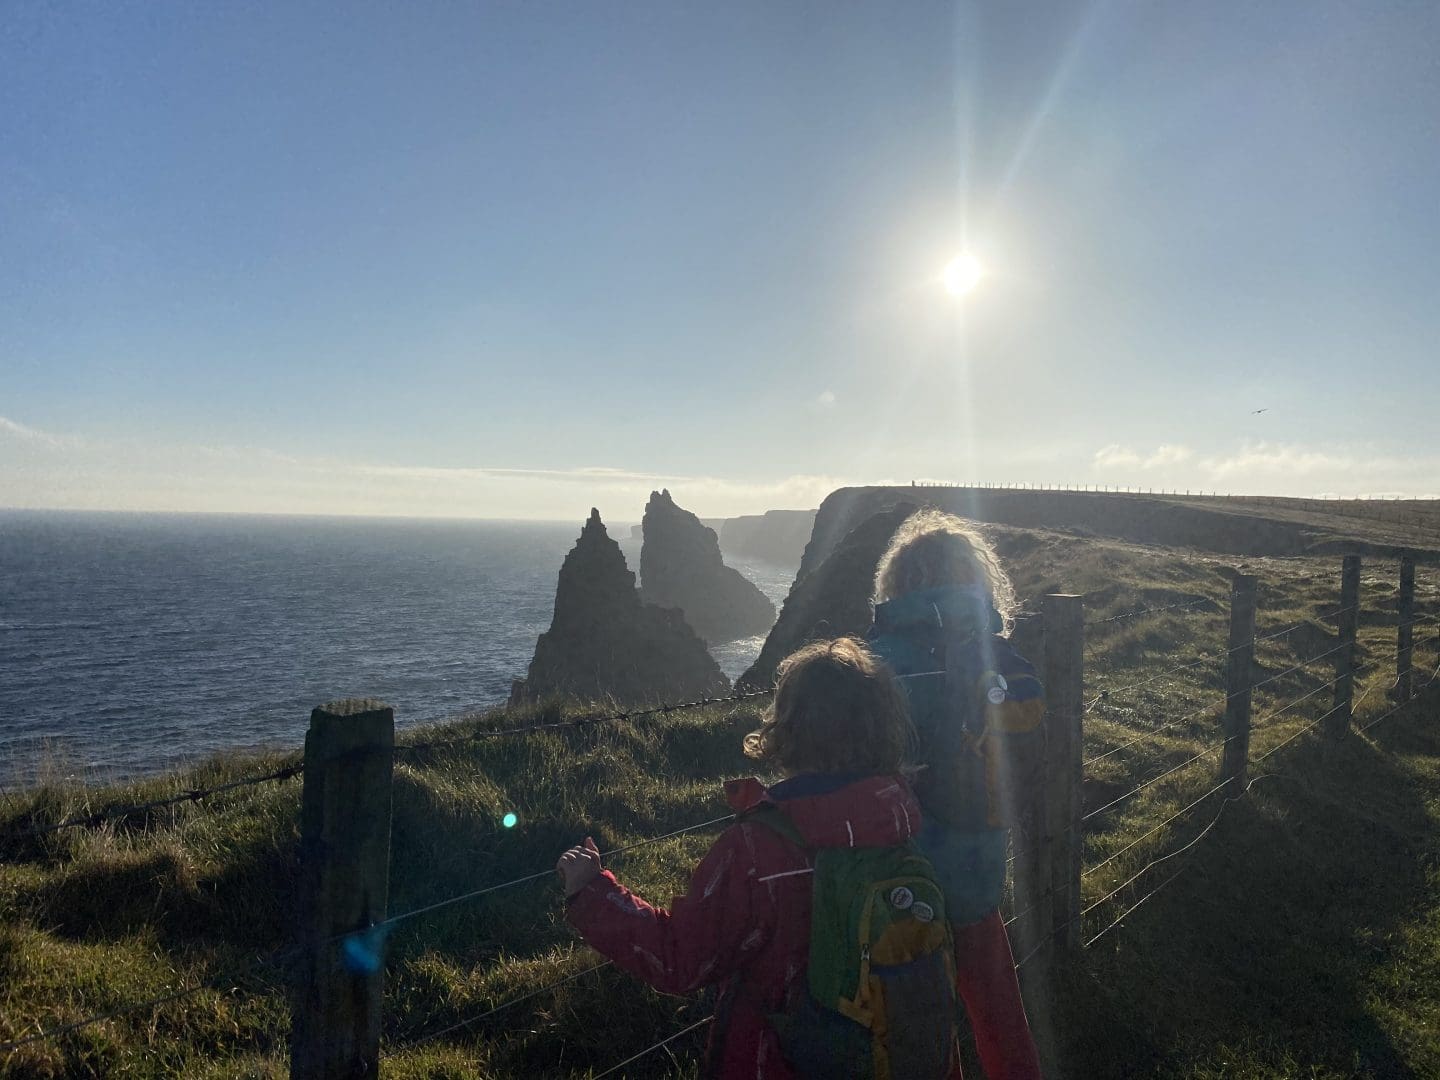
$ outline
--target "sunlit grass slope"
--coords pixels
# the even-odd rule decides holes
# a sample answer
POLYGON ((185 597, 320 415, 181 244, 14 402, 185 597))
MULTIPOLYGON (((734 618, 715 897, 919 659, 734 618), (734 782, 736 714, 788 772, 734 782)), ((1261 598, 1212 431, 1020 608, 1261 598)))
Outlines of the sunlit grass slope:
MULTIPOLYGON (((1084 924, 1088 939, 1177 868, 1186 872, 1083 954, 1055 1019, 1056 1043, 1077 1076, 1433 1075, 1440 1071, 1440 767, 1440 722, 1432 698, 1327 751, 1313 730, 1255 766, 1255 787, 1194 847, 1095 908, 1084 924)), ((292 941, 299 781, 243 789, 95 829, 72 829, 42 841, 0 839, 0 1042, 210 979, 209 990, 0 1054, 0 1077, 286 1076, 285 947, 292 941)), ((1241 566, 1262 576, 1259 634, 1297 626, 1260 644, 1252 759, 1297 733, 1328 709, 1334 656, 1300 665, 1334 647, 1339 559, 1234 560, 1088 541, 1038 531, 996 530, 996 541, 1026 604, 1046 591, 1084 592, 1093 621, 1148 607, 1187 606, 1092 626, 1087 654, 1086 758, 1123 747, 1087 767, 1086 803, 1092 810, 1218 742, 1229 571, 1241 566), (1271 715, 1319 685, 1322 691, 1271 715)), ((719 781, 751 771, 738 749, 756 709, 721 708, 402 755, 396 767, 390 912, 398 913, 549 869, 560 849, 588 833, 609 849, 723 815, 719 781)), ((599 1072, 705 1015, 708 1002, 661 998, 605 967, 561 923, 558 888, 548 876, 405 921, 389 939, 384 1075, 398 1077, 582 1077, 599 1072), (481 1015, 570 974, 574 979, 489 1016, 481 1015)), ((1154 859, 1193 839, 1221 808, 1216 797, 1145 839, 1146 832, 1215 785, 1216 752, 1099 815, 1087 826, 1086 865, 1138 844, 1084 879, 1086 904, 1099 900, 1154 859)), ((276 768, 281 758, 233 757, 185 773, 87 795, 57 787, 0 801, 0 832, 118 803, 150 799, 276 768)), ((1395 565, 1375 563, 1364 575, 1361 658, 1376 663, 1357 683, 1361 724, 1384 711, 1394 645, 1395 565)), ((625 881, 656 900, 666 900, 715 834, 712 829, 628 851, 612 862, 625 881)), ((689 1037, 631 1067, 633 1076, 692 1076, 699 1037, 689 1037)), ((511 714, 410 733, 408 740, 459 739, 475 729, 522 723, 538 714, 511 714)), ((1438 664, 1432 621, 1416 628, 1421 679, 1438 664)), ((1421 611, 1440 612, 1440 574, 1421 568, 1421 611)))

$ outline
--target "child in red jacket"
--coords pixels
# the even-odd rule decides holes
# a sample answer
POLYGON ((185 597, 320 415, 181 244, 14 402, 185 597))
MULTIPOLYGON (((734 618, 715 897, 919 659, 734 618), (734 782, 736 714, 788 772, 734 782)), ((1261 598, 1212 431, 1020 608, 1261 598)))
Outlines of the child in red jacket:
MULTIPOLYGON (((566 918, 600 954, 662 992, 684 994, 708 985, 721 985, 703 1076, 725 1080, 793 1080, 795 1075, 766 1016, 783 1010, 790 987, 807 974, 810 936, 811 872, 803 851, 769 827, 741 819, 722 834, 692 874, 687 894, 673 899, 670 910, 657 909, 622 886, 602 865, 592 839, 562 854, 557 866, 568 901, 566 918)), ((779 767, 789 778, 767 790, 757 779, 733 780, 724 785, 730 806, 740 815, 766 801, 780 807, 811 847, 895 845, 919 833, 919 806, 899 773, 912 738, 903 696, 890 673, 854 638, 808 645, 783 663, 773 708, 760 730, 745 738, 746 754, 779 767)))

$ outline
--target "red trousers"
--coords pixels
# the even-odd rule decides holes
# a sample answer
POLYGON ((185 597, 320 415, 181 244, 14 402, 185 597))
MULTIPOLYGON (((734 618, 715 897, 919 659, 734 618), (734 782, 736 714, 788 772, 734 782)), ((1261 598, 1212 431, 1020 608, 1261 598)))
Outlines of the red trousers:
POLYGON ((957 988, 970 1020, 980 1060, 987 1080, 1041 1080, 1039 1060, 1022 1001, 1012 953, 1003 921, 997 910, 977 922, 953 927, 956 957, 957 988))

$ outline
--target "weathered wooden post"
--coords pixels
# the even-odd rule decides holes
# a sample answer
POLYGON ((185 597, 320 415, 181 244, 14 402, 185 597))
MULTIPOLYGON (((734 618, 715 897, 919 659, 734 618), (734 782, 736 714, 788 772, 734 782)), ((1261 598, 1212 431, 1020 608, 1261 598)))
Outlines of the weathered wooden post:
POLYGON ((1392 696, 1399 701, 1408 701, 1413 693, 1412 659, 1413 645, 1415 576, 1415 562, 1413 556, 1403 555, 1400 562, 1398 613, 1397 660, 1396 680, 1392 696))
POLYGON ((1332 709, 1328 716, 1325 730, 1333 738, 1341 738, 1349 732, 1352 717, 1355 645, 1358 623, 1361 560, 1359 555, 1348 555, 1344 557, 1342 573, 1341 608, 1338 614, 1338 632, 1339 642, 1336 654, 1335 672, 1336 676, 1332 709))
POLYGON ((301 949, 292 1005, 291 1080, 347 1080, 378 1077, 382 1011, 383 959, 377 936, 363 934, 387 917, 394 734, 394 710, 375 700, 336 701, 313 709, 305 745, 298 912, 301 949))
POLYGON ((1232 586, 1226 688, 1225 737, 1221 778, 1229 780, 1227 797, 1238 797, 1248 784, 1248 756, 1250 736, 1256 603, 1258 578, 1252 575, 1236 574, 1232 586))
POLYGON ((1049 856, 1052 909, 1051 925, 1057 950, 1062 956, 1077 953, 1081 941, 1080 912, 1081 898, 1082 818, 1083 599, 1080 595, 1048 594, 1042 600, 1045 662, 1043 679, 1047 699, 1046 728, 1049 856))

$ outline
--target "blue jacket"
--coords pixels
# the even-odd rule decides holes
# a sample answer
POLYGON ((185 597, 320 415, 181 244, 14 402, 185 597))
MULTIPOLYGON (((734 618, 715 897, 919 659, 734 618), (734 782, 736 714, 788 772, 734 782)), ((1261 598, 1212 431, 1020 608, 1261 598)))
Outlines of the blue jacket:
POLYGON ((871 649, 892 668, 904 687, 922 748, 922 766, 946 757, 974 761, 974 792, 956 792, 954 773, 923 768, 914 784, 926 819, 918 840, 936 867, 952 920, 958 924, 977 921, 996 909, 1002 899, 1006 874, 1007 832, 998 813, 996 767, 1001 748, 989 736, 993 733, 1038 733, 1043 707, 1043 690, 1032 665, 1000 635, 1004 624, 983 590, 972 586, 945 586, 908 593, 878 605, 868 639, 871 649), (961 731, 946 709, 946 653, 954 648, 961 651, 950 659, 975 683, 977 702, 985 702, 983 723, 961 731), (968 813, 958 807, 967 801, 975 805, 968 813))

